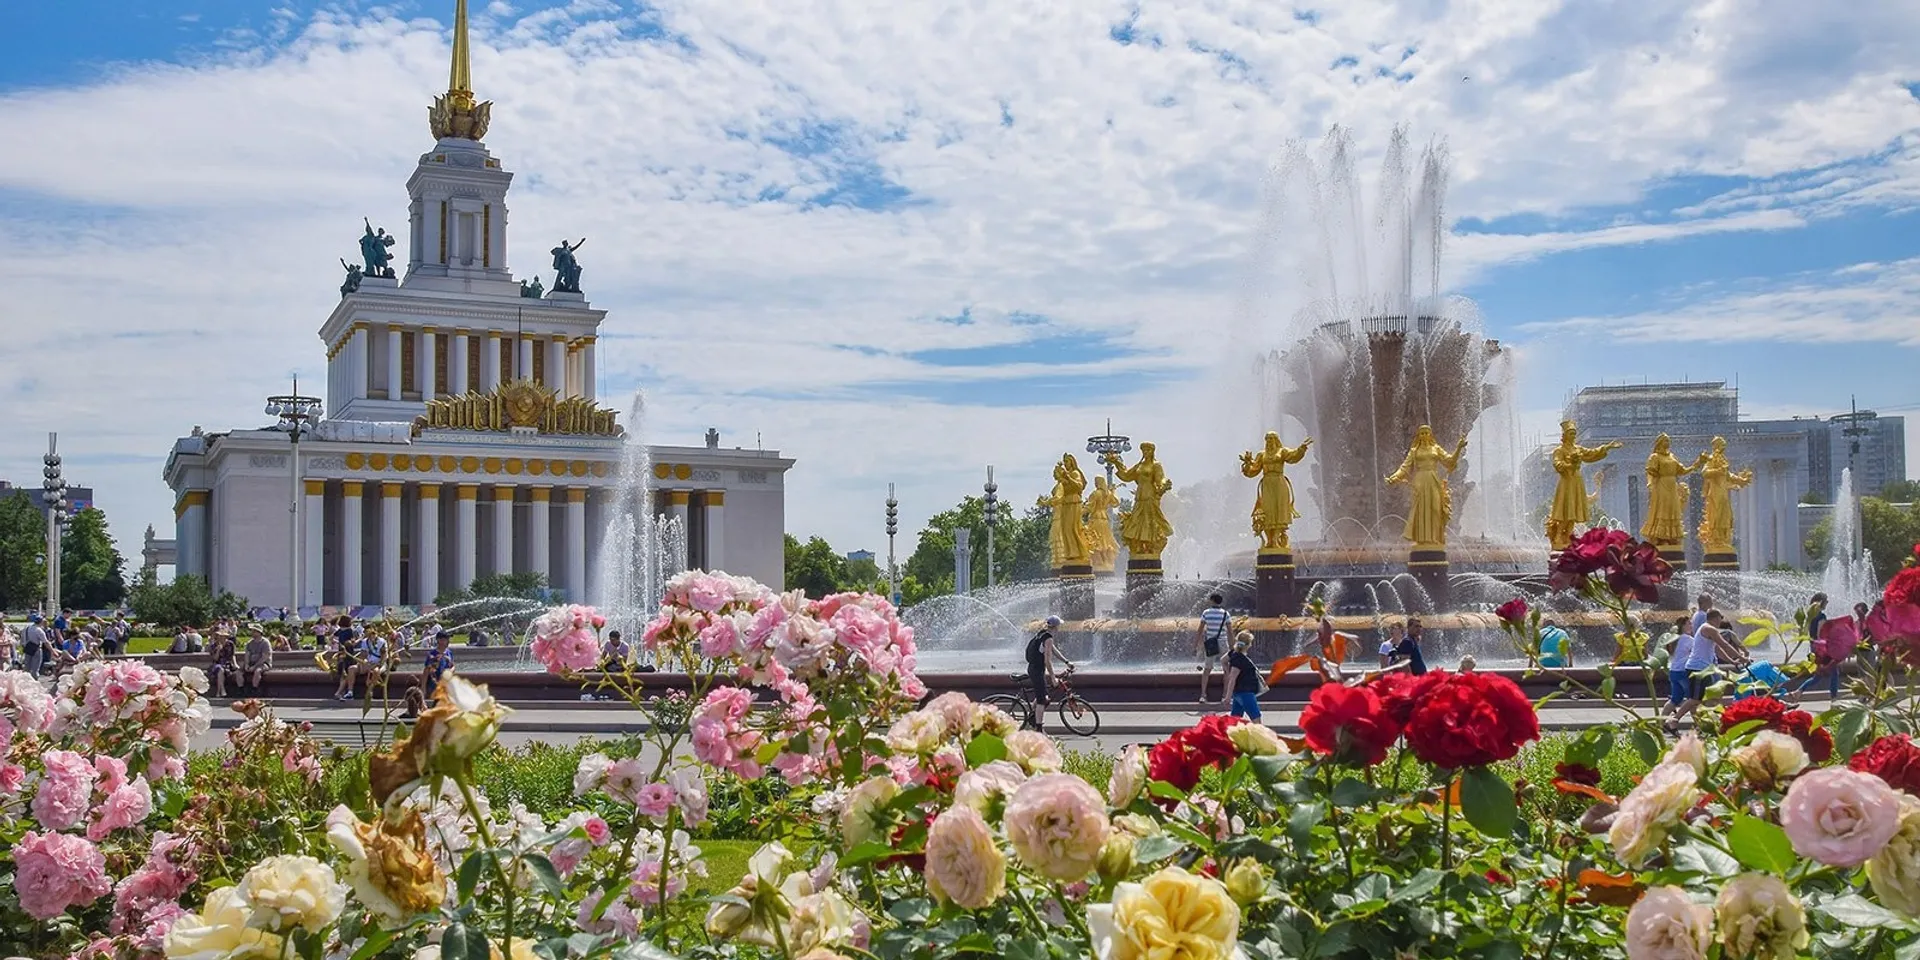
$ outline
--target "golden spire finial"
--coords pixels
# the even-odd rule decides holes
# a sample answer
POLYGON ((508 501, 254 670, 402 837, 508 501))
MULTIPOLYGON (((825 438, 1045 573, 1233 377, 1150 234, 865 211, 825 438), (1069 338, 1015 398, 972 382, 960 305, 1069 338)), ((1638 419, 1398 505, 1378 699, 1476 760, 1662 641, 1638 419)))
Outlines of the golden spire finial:
POLYGON ((484 137, 490 117, 490 102, 475 102, 471 88, 470 51, 466 0, 456 0, 448 93, 437 98, 429 110, 430 128, 436 139, 458 138, 478 141, 484 137))

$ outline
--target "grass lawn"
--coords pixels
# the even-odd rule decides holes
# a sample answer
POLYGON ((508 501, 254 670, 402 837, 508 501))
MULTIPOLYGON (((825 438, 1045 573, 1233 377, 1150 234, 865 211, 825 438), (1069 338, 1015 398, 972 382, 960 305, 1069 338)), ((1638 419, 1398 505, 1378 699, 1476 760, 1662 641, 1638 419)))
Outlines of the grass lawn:
POLYGON ((761 844, 757 841, 747 840, 702 840, 694 842, 701 850, 708 869, 708 877, 696 887, 697 892, 712 894, 723 893, 732 888, 747 873, 749 859, 761 844))

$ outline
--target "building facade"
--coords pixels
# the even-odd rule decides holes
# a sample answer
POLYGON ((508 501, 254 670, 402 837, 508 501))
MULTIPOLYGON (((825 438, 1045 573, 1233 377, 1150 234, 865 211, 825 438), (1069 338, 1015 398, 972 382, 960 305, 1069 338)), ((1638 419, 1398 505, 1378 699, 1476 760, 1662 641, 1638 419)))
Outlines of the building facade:
POLYGON ((568 600, 592 602, 606 529, 636 509, 676 518, 687 533, 689 563, 782 584, 785 460, 772 450, 721 449, 717 430, 700 447, 652 446, 646 469, 631 453, 625 427, 596 397, 598 336, 606 315, 580 293, 571 244, 554 248, 555 290, 522 284, 508 269, 508 190, 513 177, 482 143, 490 110, 467 90, 465 3, 456 15, 453 82, 429 113, 436 139, 407 182, 409 231, 403 272, 382 262, 395 241, 369 223, 361 242, 365 267, 351 267, 339 302, 318 328, 327 359, 327 415, 294 438, 276 426, 193 433, 175 442, 163 474, 176 495, 175 568, 266 606, 325 608, 420 607, 489 573, 539 573, 568 600))
MULTIPOLYGON (((40 485, 20 486, 0 479, 0 498, 22 493, 28 496, 35 510, 44 513, 46 509, 45 492, 40 485)), ((94 491, 89 487, 69 485, 66 489, 69 516, 76 513, 94 506, 94 491)))
MULTIPOLYGON (((1563 414, 1578 425, 1584 445, 1617 440, 1624 445, 1600 466, 1588 469, 1589 485, 1599 491, 1598 509, 1636 534, 1645 520, 1646 496, 1643 466, 1657 435, 1669 435, 1675 456, 1688 463, 1718 435, 1728 440, 1728 457, 1735 469, 1752 469, 1752 484, 1734 493, 1735 544, 1744 569, 1805 566, 1802 498, 1831 502, 1845 468, 1854 466, 1856 492, 1871 490, 1905 476, 1904 418, 1878 416, 1869 411, 1825 419, 1815 417, 1768 420, 1741 420, 1737 391, 1720 382, 1587 387, 1576 393, 1563 414)), ((1697 481, 1690 477, 1688 562, 1700 564, 1700 548, 1691 536, 1701 512, 1697 481)))

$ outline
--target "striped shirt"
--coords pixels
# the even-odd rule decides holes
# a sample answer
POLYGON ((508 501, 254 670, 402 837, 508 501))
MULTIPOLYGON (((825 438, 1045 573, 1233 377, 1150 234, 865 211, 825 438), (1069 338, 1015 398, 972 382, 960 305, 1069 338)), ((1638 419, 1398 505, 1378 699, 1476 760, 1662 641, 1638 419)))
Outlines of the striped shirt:
POLYGON ((1215 606, 1207 608, 1201 615, 1201 620, 1204 630, 1204 637, 1209 641, 1219 642, 1224 639, 1230 617, 1228 612, 1222 607, 1215 606))

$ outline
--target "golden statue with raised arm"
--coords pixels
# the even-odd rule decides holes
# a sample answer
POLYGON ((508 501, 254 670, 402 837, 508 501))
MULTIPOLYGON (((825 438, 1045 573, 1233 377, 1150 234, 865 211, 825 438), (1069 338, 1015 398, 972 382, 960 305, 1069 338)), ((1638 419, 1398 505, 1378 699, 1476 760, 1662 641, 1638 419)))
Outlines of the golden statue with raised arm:
POLYGON ((1257 498, 1251 514, 1252 531, 1262 539, 1262 550, 1272 552, 1290 552, 1289 529, 1292 521, 1300 517, 1294 499, 1290 481, 1285 474, 1285 465, 1300 463, 1313 441, 1308 437, 1298 447, 1290 448, 1283 445, 1277 432, 1268 431, 1265 435, 1263 449, 1258 452, 1248 451, 1241 454, 1241 470, 1245 477, 1259 479, 1257 498))
POLYGON ((1086 487, 1086 479, 1074 456, 1066 453, 1055 467, 1053 473, 1055 481, 1051 497, 1053 512, 1050 533, 1052 564, 1056 571, 1087 567, 1089 563, 1088 551, 1082 520, 1082 495, 1086 487))
POLYGON ((1706 554, 1733 554, 1734 522, 1731 491, 1749 486, 1753 479, 1752 470, 1734 471, 1726 458, 1726 440, 1722 437, 1713 437, 1709 451, 1701 453, 1694 463, 1702 479, 1703 520, 1696 531, 1706 554))
POLYGON ((1563 550, 1571 542, 1576 525, 1587 523, 1590 519, 1587 491, 1581 471, 1582 465, 1598 462, 1623 445, 1616 440, 1596 447, 1583 447, 1577 443, 1577 428, 1574 421, 1562 421, 1561 441, 1552 452, 1552 465, 1559 477, 1546 522, 1545 531, 1552 550, 1563 550))
POLYGON ((1451 516, 1451 499, 1448 483, 1441 473, 1442 466, 1449 472, 1457 469, 1468 441, 1461 437, 1451 453, 1437 443, 1430 425, 1421 425, 1417 430, 1411 447, 1399 468, 1384 480, 1389 484, 1410 484, 1411 503, 1403 534, 1405 539, 1412 542, 1414 550, 1439 550, 1445 548, 1447 527, 1451 516))
POLYGON ((1120 546, 1113 531, 1112 512, 1119 504, 1118 498, 1103 476, 1096 475, 1093 480, 1093 489, 1086 495, 1084 528, 1090 564, 1096 573, 1109 573, 1115 569, 1120 546))
POLYGON ((1684 537, 1684 519, 1688 490, 1680 478, 1694 471, 1701 464, 1698 458, 1692 466, 1679 461, 1671 452, 1671 439, 1665 432, 1656 437, 1644 468, 1648 494, 1648 516, 1641 529, 1641 537, 1658 548, 1671 549, 1681 545, 1684 537))
POLYGON ((1135 484, 1134 507, 1122 516, 1120 539, 1126 543, 1131 560, 1158 560, 1168 541, 1173 529, 1161 506, 1161 500, 1172 488, 1171 482, 1166 479, 1163 467, 1155 458, 1155 444, 1143 441, 1139 447, 1142 458, 1130 468, 1115 454, 1107 454, 1103 461, 1112 466, 1118 479, 1135 484))

